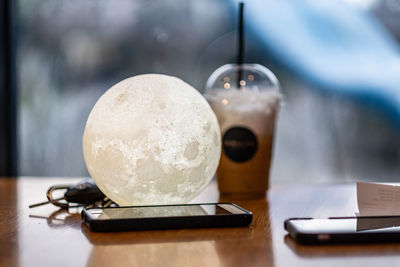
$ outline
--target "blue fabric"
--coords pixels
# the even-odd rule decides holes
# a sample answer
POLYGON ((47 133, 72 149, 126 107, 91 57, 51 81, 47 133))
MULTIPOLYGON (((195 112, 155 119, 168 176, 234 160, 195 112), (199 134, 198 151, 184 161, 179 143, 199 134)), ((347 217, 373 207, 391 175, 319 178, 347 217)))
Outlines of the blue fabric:
POLYGON ((265 52, 276 61, 315 87, 358 99, 379 106, 400 123, 400 50, 398 45, 389 33, 369 14, 337 0, 300 0, 248 0, 246 5, 245 12, 246 23, 250 34, 265 46, 265 52))

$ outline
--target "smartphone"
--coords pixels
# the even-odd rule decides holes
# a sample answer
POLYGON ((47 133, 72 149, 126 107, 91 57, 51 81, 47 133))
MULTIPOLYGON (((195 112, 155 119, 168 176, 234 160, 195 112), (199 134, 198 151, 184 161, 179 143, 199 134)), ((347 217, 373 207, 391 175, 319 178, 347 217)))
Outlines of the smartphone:
POLYGON ((189 228, 220 227, 247 226, 252 222, 252 213, 232 203, 205 203, 203 204, 162 205, 144 206, 112 207, 108 208, 94 208, 84 209, 81 214, 83 220, 92 231, 100 232, 142 230, 171 229, 189 228))
POLYGON ((400 242, 400 216, 378 216, 376 217, 333 217, 325 219, 303 218, 293 218, 287 219, 284 223, 284 227, 291 237, 299 243, 304 244, 320 244, 343 243, 371 243, 394 242, 400 242))

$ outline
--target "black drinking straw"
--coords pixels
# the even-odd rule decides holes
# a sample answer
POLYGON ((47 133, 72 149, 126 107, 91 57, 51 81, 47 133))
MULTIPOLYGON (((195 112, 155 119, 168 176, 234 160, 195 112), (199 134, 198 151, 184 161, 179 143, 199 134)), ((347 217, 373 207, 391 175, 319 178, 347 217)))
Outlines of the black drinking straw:
POLYGON ((244 58, 244 3, 240 1, 239 6, 239 11, 238 30, 238 54, 237 58, 238 72, 238 88, 240 88, 241 87, 240 82, 242 79, 242 66, 244 58))

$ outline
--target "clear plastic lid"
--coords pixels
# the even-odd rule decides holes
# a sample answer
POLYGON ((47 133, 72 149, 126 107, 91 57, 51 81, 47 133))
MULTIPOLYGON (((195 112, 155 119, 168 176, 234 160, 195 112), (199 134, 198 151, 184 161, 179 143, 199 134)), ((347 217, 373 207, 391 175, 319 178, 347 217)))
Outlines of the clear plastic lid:
POLYGON ((270 70, 263 66, 258 64, 244 64, 240 65, 234 64, 227 64, 222 66, 212 73, 207 81, 205 90, 205 94, 213 90, 223 89, 226 90, 235 90, 239 89, 243 91, 252 91, 257 92, 265 90, 274 90, 278 92, 280 87, 278 79, 276 77, 270 70))

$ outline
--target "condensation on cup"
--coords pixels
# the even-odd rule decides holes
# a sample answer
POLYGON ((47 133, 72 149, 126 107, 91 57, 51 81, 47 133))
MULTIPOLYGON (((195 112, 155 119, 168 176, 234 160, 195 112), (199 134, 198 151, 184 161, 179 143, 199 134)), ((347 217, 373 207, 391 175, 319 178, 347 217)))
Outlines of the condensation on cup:
POLYGON ((222 134, 222 143, 223 149, 219 166, 217 172, 218 187, 221 195, 242 198, 256 198, 264 196, 269 185, 269 176, 274 136, 276 118, 279 111, 281 96, 279 83, 275 75, 267 68, 258 64, 228 64, 219 68, 209 77, 204 94, 218 118, 222 134))

